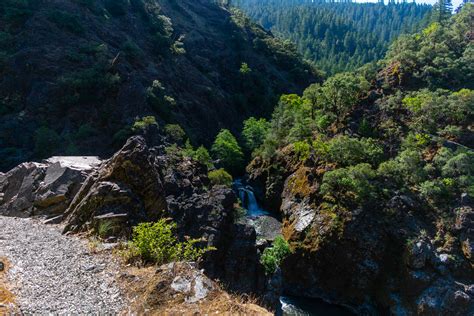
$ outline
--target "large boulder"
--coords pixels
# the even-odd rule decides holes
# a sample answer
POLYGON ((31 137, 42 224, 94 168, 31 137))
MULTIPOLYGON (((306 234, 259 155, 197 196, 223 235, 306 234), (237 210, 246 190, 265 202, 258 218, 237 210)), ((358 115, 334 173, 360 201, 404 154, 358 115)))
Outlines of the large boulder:
POLYGON ((142 221, 154 221, 160 218, 167 206, 162 179, 160 172, 155 165, 145 140, 141 137, 132 137, 127 142, 124 147, 92 174, 82 186, 66 212, 67 217, 65 231, 77 232, 89 230, 99 230, 103 222, 111 229, 105 233, 130 235, 130 227, 142 221))
POLYGON ((67 208, 78 191, 81 185, 92 172, 100 166, 101 160, 96 157, 53 157, 40 163, 29 162, 20 165, 5 174, 0 175, 0 215, 26 217, 39 215, 52 216, 61 215, 67 208))

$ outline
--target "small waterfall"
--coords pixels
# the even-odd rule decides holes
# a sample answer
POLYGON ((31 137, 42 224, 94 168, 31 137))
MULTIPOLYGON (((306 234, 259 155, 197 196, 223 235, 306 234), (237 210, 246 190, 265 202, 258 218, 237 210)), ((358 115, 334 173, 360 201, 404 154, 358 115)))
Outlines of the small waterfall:
POLYGON ((266 215, 270 215, 270 213, 259 206, 255 195, 253 191, 252 187, 244 184, 241 179, 234 180, 234 187, 236 191, 237 191, 243 207, 247 210, 247 216, 256 217, 266 215))

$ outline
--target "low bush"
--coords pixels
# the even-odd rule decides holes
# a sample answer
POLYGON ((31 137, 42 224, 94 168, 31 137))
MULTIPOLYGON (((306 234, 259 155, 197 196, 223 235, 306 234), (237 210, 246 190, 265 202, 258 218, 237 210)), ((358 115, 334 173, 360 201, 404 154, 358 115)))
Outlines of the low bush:
POLYGON ((193 261, 199 260, 205 253, 214 249, 210 247, 201 248, 196 245, 202 240, 198 239, 188 239, 183 242, 179 241, 175 233, 177 224, 164 219, 162 219, 155 223, 142 223, 134 227, 132 241, 127 245, 132 257, 138 257, 146 262, 160 264, 164 264, 169 262, 182 260, 193 261))
POLYGON ((153 125, 158 125, 154 116, 146 116, 139 119, 137 119, 134 123, 132 127, 133 132, 137 132, 145 130, 149 127, 153 125))
POLYGON ((223 169, 217 169, 219 170, 214 170, 209 172, 208 175, 209 179, 213 185, 222 185, 231 186, 233 181, 233 180, 232 176, 223 169))
POLYGON ((165 129, 166 136, 169 138, 170 142, 174 143, 181 144, 186 136, 185 132, 180 125, 176 124, 167 124, 164 129, 165 129))
POLYGON ((341 168, 324 173, 323 180, 320 191, 322 195, 331 200, 335 200, 342 203, 356 204, 356 205, 364 203, 371 199, 375 198, 376 188, 371 182, 376 178, 376 171, 372 169, 369 164, 361 164, 346 168, 341 168))
POLYGON ((275 273, 280 265, 282 260, 288 256, 291 252, 288 242, 282 237, 278 235, 274 241, 272 247, 266 248, 263 253, 260 259, 261 264, 264 266, 265 272, 267 275, 275 273))

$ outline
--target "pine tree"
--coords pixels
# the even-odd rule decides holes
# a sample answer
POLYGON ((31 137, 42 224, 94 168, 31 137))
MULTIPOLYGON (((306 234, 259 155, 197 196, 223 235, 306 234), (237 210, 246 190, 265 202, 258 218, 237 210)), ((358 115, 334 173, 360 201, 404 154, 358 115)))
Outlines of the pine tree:
POLYGON ((438 0, 438 1, 434 6, 433 8, 436 21, 437 22, 443 25, 448 21, 451 16, 453 8, 451 0, 438 0))

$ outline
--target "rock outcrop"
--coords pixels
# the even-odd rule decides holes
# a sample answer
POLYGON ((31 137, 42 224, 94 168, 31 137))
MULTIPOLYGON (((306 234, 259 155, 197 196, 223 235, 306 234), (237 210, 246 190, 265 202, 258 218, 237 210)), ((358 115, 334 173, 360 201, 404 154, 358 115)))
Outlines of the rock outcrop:
POLYGON ((266 279, 259 261, 255 230, 251 226, 235 221, 237 199, 232 189, 225 186, 211 185, 207 173, 207 166, 178 154, 165 153, 164 146, 149 147, 144 137, 136 136, 129 139, 122 149, 109 159, 102 161, 94 157, 54 157, 41 163, 25 163, 5 174, 0 174, 0 190, 2 196, 0 215, 23 217, 42 215, 53 218, 50 222, 64 222, 64 233, 95 232, 104 237, 130 237, 133 226, 141 222, 155 221, 163 217, 172 219, 177 225, 177 232, 180 239, 191 238, 202 239, 202 245, 213 247, 218 250, 207 253, 202 263, 207 275, 220 280, 231 291, 261 295, 266 291, 266 279))
POLYGON ((137 136, 129 139, 124 147, 92 173, 79 190, 66 212, 65 231, 74 233, 94 230, 112 236, 123 236, 130 237, 132 226, 144 221, 154 221, 163 217, 171 218, 177 225, 177 232, 180 238, 202 238, 202 244, 218 249, 207 254, 202 265, 209 276, 220 280, 231 290, 247 293, 261 293, 265 291, 265 277, 259 262, 255 230, 248 225, 235 223, 235 213, 236 197, 232 189, 224 186, 211 186, 207 174, 207 167, 191 159, 172 154, 165 154, 162 147, 149 147, 143 137, 137 136), (107 227, 106 233, 102 227, 107 227))
POLYGON ((283 221, 283 233, 294 251, 282 264, 284 291, 291 295, 322 298, 333 303, 351 306, 360 314, 427 315, 469 315, 474 313, 474 271, 472 262, 473 238, 473 214, 468 198, 464 197, 460 207, 453 210, 449 217, 456 220, 439 224, 434 213, 425 211, 415 196, 398 194, 385 202, 351 209, 331 209, 326 207, 319 194, 322 177, 329 167, 320 164, 315 160, 288 165, 290 155, 284 160, 269 162, 254 161, 249 168, 255 182, 262 184, 263 198, 275 197, 274 205, 278 205, 283 221), (269 179, 284 179, 280 191, 274 192, 275 187, 269 179))
POLYGON ((101 161, 96 157, 53 157, 40 163, 29 162, 20 165, 5 174, 0 175, 0 215, 23 217, 27 217, 41 215, 52 217, 63 214, 87 177, 91 173, 100 165, 101 161))
POLYGON ((107 221, 112 225, 109 233, 114 234, 129 235, 131 226, 143 221, 156 221, 167 208, 164 189, 160 174, 150 156, 149 150, 143 138, 136 137, 130 139, 121 150, 110 159, 99 169, 92 174, 82 186, 66 213, 67 217, 65 230, 75 232, 94 229, 98 229, 102 222, 107 221))

